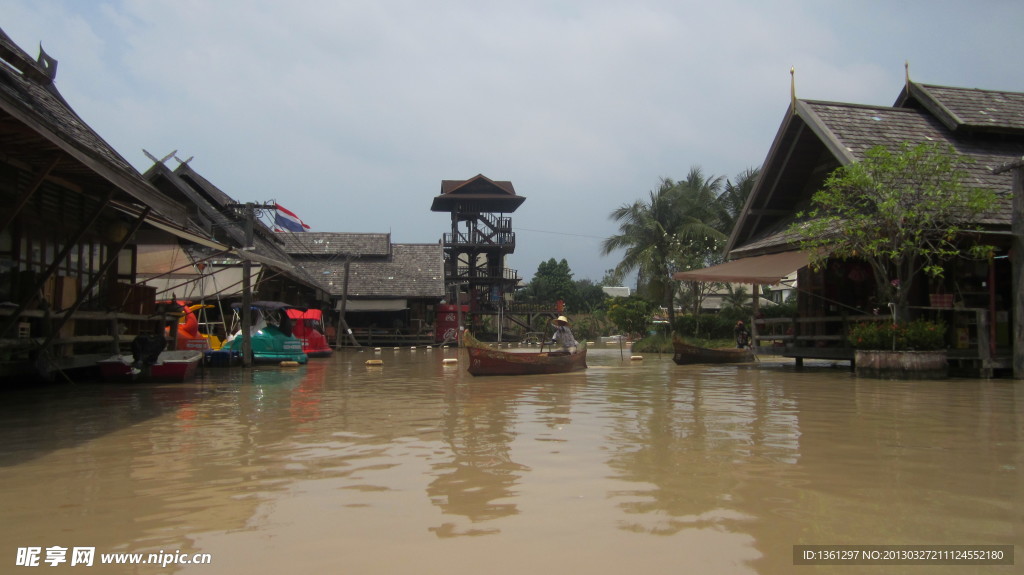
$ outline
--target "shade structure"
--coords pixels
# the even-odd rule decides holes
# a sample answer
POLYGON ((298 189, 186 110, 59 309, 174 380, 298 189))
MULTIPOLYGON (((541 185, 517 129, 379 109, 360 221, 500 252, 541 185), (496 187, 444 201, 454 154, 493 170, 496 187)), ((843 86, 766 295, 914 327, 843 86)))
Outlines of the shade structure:
MULTIPOLYGON (((361 300, 347 299, 345 309, 349 312, 386 312, 401 311, 408 308, 408 304, 406 299, 379 299, 361 300)), ((337 308, 340 312, 341 306, 340 299, 337 304, 337 308)))
POLYGON ((809 264, 810 254, 798 251, 783 252, 739 259, 703 269, 673 273, 673 279, 681 281, 693 281, 775 285, 780 283, 785 277, 797 270, 809 264))

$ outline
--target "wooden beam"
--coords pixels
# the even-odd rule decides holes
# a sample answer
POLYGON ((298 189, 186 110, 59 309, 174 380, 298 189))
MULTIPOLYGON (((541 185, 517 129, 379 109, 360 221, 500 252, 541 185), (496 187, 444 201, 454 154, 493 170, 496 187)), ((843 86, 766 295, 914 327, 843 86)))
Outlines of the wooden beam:
POLYGON ((992 171, 997 174, 1012 170, 1014 174, 1012 189, 1012 236, 1010 253, 1012 282, 1013 334, 1012 351, 1013 378, 1024 379, 1024 290, 1024 220, 1024 157, 1016 161, 1001 165, 992 171))

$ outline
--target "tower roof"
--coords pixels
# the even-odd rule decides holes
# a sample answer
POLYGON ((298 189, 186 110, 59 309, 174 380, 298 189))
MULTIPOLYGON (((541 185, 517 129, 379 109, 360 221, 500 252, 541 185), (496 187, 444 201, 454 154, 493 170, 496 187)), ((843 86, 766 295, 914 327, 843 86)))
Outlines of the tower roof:
POLYGON ((495 181, 480 174, 468 180, 442 180, 441 194, 435 197, 431 207, 431 211, 446 212, 451 212, 469 209, 484 212, 499 212, 504 213, 513 212, 525 201, 525 197, 517 195, 511 182, 507 181, 495 181))

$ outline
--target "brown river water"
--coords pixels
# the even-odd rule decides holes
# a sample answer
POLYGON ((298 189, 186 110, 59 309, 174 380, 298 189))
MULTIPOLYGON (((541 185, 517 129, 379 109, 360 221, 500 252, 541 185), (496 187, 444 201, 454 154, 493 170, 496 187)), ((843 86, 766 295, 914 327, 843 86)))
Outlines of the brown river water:
POLYGON ((2 511, 0 573, 288 573, 391 574, 904 573, 1021 573, 1024 556, 1005 566, 794 565, 794 545, 1017 545, 1024 531, 1024 385, 1007 380, 882 381, 856 378, 846 365, 792 366, 792 360, 765 359, 753 366, 676 366, 669 356, 647 355, 640 361, 612 346, 591 348, 588 371, 573 374, 476 378, 443 359, 458 357, 455 349, 342 352, 298 368, 209 369, 194 383, 169 385, 74 384, 4 392, 0 412, 0 507, 2 511), (101 564, 101 553, 160 553, 162 558, 197 558, 204 564, 130 565, 101 564), (95 549, 94 566, 69 565, 74 547, 95 549), (45 562, 48 547, 68 548, 68 562, 54 567, 45 562), (30 547, 42 548, 38 567, 21 566, 30 547))

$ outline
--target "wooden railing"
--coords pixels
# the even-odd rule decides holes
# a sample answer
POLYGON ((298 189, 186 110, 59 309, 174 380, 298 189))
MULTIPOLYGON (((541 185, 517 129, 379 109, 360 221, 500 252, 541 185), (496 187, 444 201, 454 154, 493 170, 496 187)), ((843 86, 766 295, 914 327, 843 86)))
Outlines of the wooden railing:
MULTIPOLYGON (((752 332, 752 343, 758 353, 779 355, 796 358, 799 366, 803 358, 853 361, 854 349, 848 338, 850 326, 864 321, 892 321, 886 315, 846 315, 832 316, 786 318, 763 318, 755 320, 752 332)), ((912 307, 911 311, 916 316, 943 320, 947 326, 948 357, 953 361, 967 363, 990 375, 992 370, 1004 366, 1005 358, 1001 358, 991 337, 989 310, 985 308, 958 308, 912 307)))

